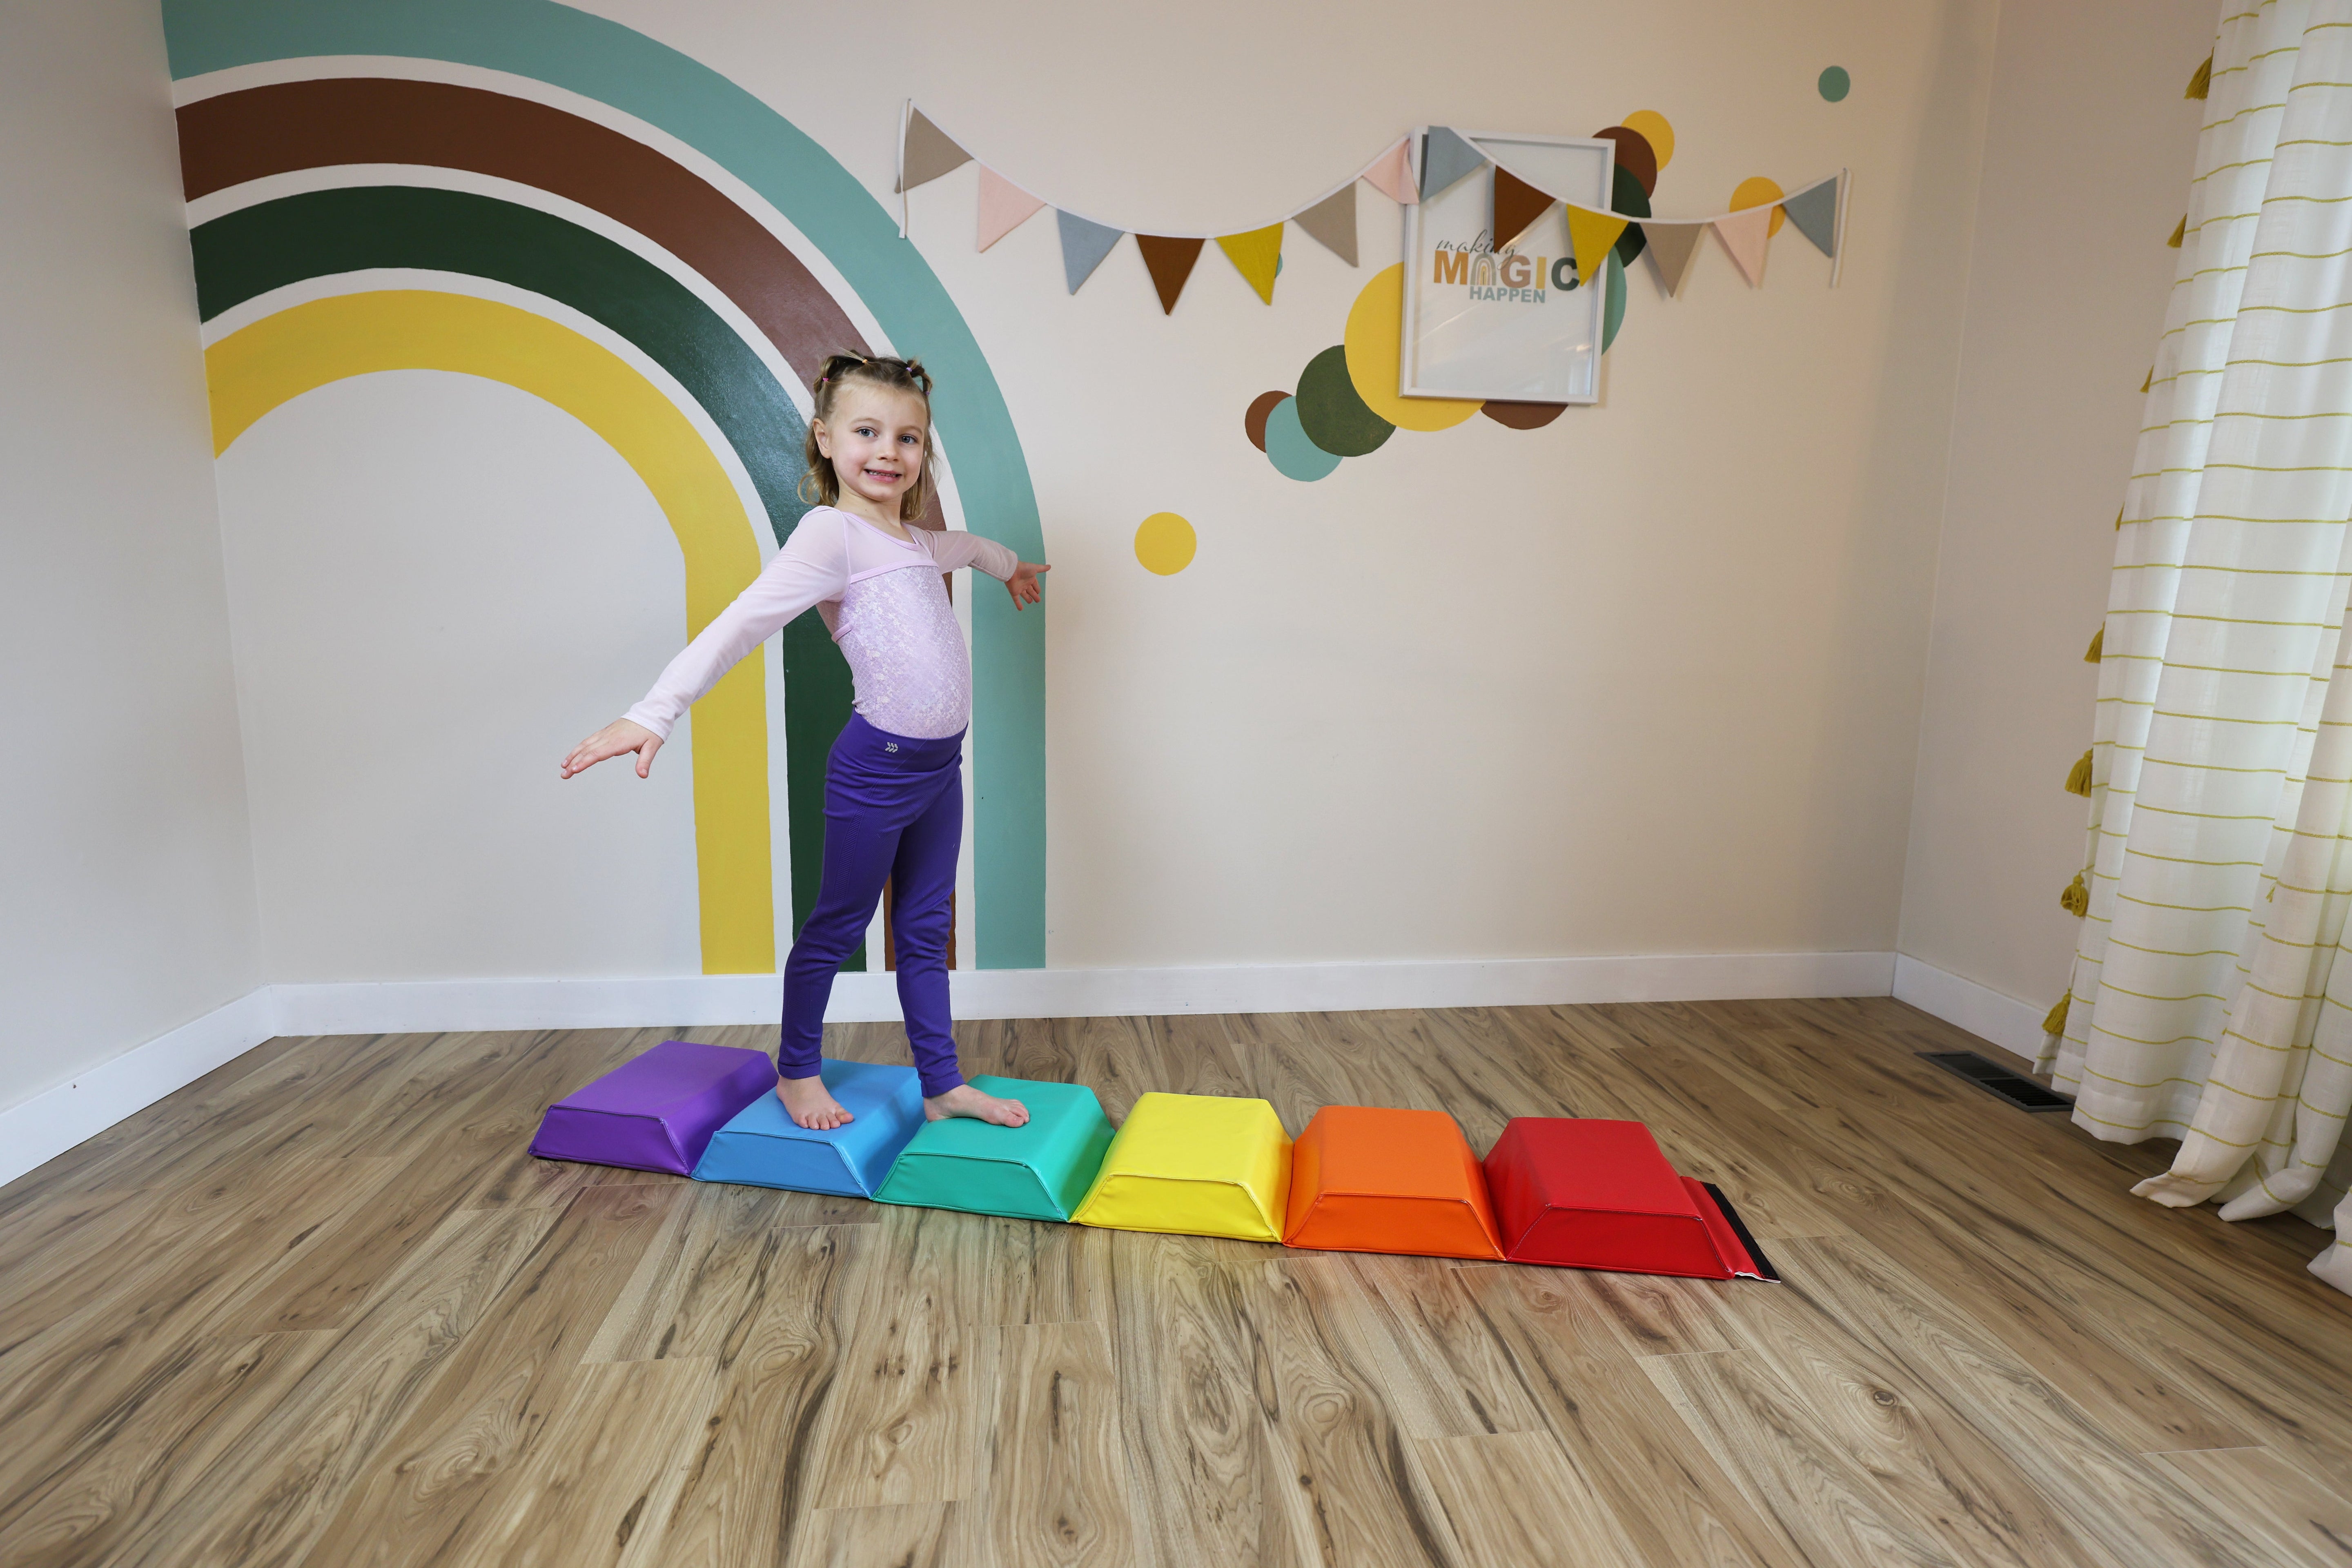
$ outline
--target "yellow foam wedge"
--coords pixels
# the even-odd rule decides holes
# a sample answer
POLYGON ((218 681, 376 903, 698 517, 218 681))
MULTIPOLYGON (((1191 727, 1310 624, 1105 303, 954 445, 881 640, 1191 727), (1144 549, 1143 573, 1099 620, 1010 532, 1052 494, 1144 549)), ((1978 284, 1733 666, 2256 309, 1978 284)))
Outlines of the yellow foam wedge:
POLYGON ((1147 1092, 1139 1099, 1109 1147, 1088 1194, 1072 1215, 1073 1223, 1107 1228, 1222 1237, 1279 1244, 1286 1209, 1292 1145, 1272 1107, 1263 1100, 1147 1092))

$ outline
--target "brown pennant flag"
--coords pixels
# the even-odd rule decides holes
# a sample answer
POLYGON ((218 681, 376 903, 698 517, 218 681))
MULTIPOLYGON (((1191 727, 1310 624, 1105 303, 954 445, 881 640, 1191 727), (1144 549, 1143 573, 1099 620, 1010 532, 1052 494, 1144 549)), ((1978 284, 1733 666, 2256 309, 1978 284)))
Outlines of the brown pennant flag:
POLYGON ((1165 313, 1171 313, 1203 247, 1204 239, 1137 235, 1137 240, 1165 313))
POLYGON ((1676 297, 1689 275, 1707 224, 1663 224, 1653 221, 1643 224, 1649 257, 1670 297, 1676 297))
POLYGON ((941 176, 971 161, 971 156, 919 110, 911 110, 905 135, 898 192, 907 191, 941 176))
POLYGON ((1295 216, 1293 219, 1303 230, 1352 267, 1359 265, 1355 186, 1353 182, 1331 196, 1295 216))
POLYGON ((1493 197, 1493 243, 1498 249, 1514 242, 1554 204, 1554 198, 1524 182, 1498 164, 1495 168, 1493 197))

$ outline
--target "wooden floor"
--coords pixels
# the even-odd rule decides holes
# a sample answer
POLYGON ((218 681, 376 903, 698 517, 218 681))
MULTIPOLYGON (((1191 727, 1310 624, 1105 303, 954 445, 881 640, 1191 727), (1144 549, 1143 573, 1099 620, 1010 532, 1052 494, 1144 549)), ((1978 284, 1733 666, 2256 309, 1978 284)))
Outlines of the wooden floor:
MULTIPOLYGON (((1727 1189, 1788 1281, 1726 1284, 1277 1248, 997 1220, 530 1161, 522 1150, 544 1103, 664 1037, 662 1030, 274 1040, 0 1193, 0 1563, 36 1564, 992 1564, 1651 1565, 2251 1564, 2352 1563, 2352 1302, 2303 1272, 2325 1236, 2290 1218, 2232 1226, 2126 1195, 2171 1148, 2118 1149, 2005 1106, 1915 1061, 1913 1051, 1973 1042, 1896 1002, 1864 1001, 971 1024, 962 1033, 966 1068, 1092 1084, 1116 1118, 1149 1089, 1269 1098, 1294 1132, 1326 1101, 1443 1109, 1484 1149, 1515 1113, 1642 1118, 1681 1167, 1727 1189)), ((834 1032, 835 1054, 903 1060, 895 1032, 866 1025, 834 1032)), ((713 1029, 691 1037, 763 1045, 761 1031, 713 1029)))

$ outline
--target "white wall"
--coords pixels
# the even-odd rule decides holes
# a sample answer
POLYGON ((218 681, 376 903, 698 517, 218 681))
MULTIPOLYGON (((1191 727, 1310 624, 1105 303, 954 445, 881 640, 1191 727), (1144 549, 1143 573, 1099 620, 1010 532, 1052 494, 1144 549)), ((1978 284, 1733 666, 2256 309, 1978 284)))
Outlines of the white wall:
POLYGON ((4 1110, 245 994, 259 982, 255 899, 201 362, 160 23, 152 0, 84 0, 69 6, 12 3, 0 18, 0 669, 7 672, 11 745, 0 784, 0 1106, 4 1110))
POLYGON ((971 249, 972 170, 914 193, 914 237, 964 310, 1004 386, 1042 496, 1055 571, 1049 655, 1049 956, 1059 966, 1623 953, 1888 950, 1895 931, 1973 190, 1993 34, 1990 1, 1423 8, 1390 0, 1337 14, 1223 1, 1143 16, 1067 3, 975 7, 920 0, 892 12, 888 46, 759 4, 627 2, 593 7, 721 68, 775 104, 884 194, 902 92, 1040 195, 1120 223, 1193 229, 1254 226, 1317 193, 1416 121, 1584 133, 1650 107, 1675 123, 1679 147, 1657 193, 1664 213, 1714 214, 1752 173, 1794 184, 1852 165, 1856 191, 1844 286, 1792 229, 1776 240, 1768 287, 1753 292, 1712 252, 1682 300, 1661 300, 1643 264, 1601 406, 1526 434, 1483 420, 1433 436, 1407 433, 1315 486, 1283 479, 1242 437, 1243 408, 1339 339, 1349 302, 1396 245, 1394 207, 1363 191, 1365 269, 1352 272, 1294 231, 1275 308, 1262 307, 1212 247, 1172 318, 1161 316, 1130 245, 1070 298, 1046 214, 982 256, 971 249), (1138 521, 1166 508, 1201 529, 1199 562, 1172 579, 1145 574, 1129 545, 1138 521), (1857 84, 1845 103, 1824 103, 1813 82, 1833 62, 1857 84))
POLYGON ((688 726, 644 782, 616 764, 565 783, 555 768, 573 742, 604 721, 597 695, 639 683, 682 641, 683 563, 659 506, 620 456, 569 415, 503 384, 412 370, 332 384, 266 415, 222 457, 219 472, 236 622, 236 652, 251 775, 267 975, 274 982, 699 973, 688 726))
POLYGON ((2002 10, 1936 594, 1931 659, 1900 939, 1903 953, 2026 1004, 2037 1017, 2063 989, 2079 923, 2056 900, 2084 859, 2085 803, 2061 787, 2090 738, 2097 670, 2081 658, 2104 614, 2120 506, 2177 253, 2164 244, 2184 210, 2202 102, 2183 99, 2183 87, 2210 50, 2218 11, 2210 0, 2072 0, 2064 5, 2009 5, 2002 10))

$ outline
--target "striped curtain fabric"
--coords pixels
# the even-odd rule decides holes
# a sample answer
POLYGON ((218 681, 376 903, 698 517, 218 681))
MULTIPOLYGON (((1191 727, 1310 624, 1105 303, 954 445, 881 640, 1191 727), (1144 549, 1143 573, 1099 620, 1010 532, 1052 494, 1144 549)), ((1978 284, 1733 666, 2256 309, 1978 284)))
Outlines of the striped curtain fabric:
POLYGON ((2352 0, 2224 0, 2179 266, 2119 533, 2104 633, 2086 857, 2089 893, 2061 1034, 2046 1040, 2042 1066, 2078 1097, 2075 1121, 2103 1139, 2179 1138, 2173 1168, 2134 1190, 2173 1207, 2218 1199, 2228 1220, 2293 1211, 2337 1233, 2312 1271, 2352 1293, 2352 1141, 2342 1136, 2352 1102, 2352 962, 2342 955, 2352 890, 2352 679, 2336 679, 2352 662, 2352 0))

